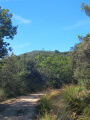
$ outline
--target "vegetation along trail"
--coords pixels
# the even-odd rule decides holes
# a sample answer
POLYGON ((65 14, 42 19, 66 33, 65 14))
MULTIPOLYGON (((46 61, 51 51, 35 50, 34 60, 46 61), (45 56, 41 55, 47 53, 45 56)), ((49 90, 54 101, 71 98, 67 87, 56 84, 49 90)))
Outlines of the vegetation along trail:
POLYGON ((37 101, 38 101, 43 94, 44 93, 35 93, 37 94, 33 94, 25 96, 18 97, 17 99, 12 100, 8 100, 4 102, 3 101, 0 105, 0 120, 34 120, 35 114, 35 109, 37 101))

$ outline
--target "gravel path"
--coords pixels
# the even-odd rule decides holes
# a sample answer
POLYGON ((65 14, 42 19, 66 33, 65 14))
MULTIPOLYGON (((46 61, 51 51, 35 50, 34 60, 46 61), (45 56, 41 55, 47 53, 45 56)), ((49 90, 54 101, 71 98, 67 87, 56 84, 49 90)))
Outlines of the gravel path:
POLYGON ((44 93, 35 93, 37 94, 33 94, 25 96, 18 97, 17 99, 13 100, 8 100, 0 104, 0 120, 34 120, 35 114, 35 109, 37 101, 38 101, 43 94, 44 93))

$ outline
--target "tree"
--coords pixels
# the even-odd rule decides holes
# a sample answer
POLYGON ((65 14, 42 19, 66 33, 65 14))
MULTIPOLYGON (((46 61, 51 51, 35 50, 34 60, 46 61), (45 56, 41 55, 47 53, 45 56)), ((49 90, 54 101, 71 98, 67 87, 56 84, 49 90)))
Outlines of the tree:
POLYGON ((10 56, 12 57, 9 57, 5 59, 3 59, 3 61, 4 63, 2 68, 0 72, 0 87, 4 89, 6 94, 8 95, 6 96, 12 96, 17 94, 19 89, 20 83, 19 85, 20 81, 18 73, 19 75, 19 69, 17 63, 17 58, 14 56, 10 56))
POLYGON ((76 46, 75 45, 74 52, 72 54, 72 59, 73 57, 72 62, 72 66, 74 73, 74 77, 81 83, 83 83, 89 86, 90 84, 90 34, 88 34, 84 37, 80 37, 79 35, 79 38, 81 42, 76 46))
POLYGON ((85 10, 86 15, 90 17, 90 6, 85 4, 84 5, 84 1, 81 6, 82 10, 85 10))
POLYGON ((55 50, 55 53, 59 53, 59 51, 57 50, 55 50))
POLYGON ((56 53, 50 55, 50 56, 43 59, 41 60, 43 61, 39 61, 38 66, 39 64, 39 71, 42 75, 43 76, 43 80, 46 82, 47 86, 56 88, 60 88, 63 84, 68 84, 72 82, 72 72, 70 66, 70 58, 71 57, 62 55, 58 54, 54 54, 56 53), (40 68, 41 66, 41 70, 40 68))
MULTIPOLYGON (((85 37, 81 36, 78 37, 81 42, 74 47, 74 52, 72 54, 72 66, 74 73, 74 78, 79 82, 81 83, 79 84, 87 84, 85 85, 90 86, 90 34, 87 34, 85 37)), ((84 10, 86 14, 86 15, 90 17, 90 6, 85 4, 84 5, 84 1, 81 6, 82 10, 84 10)))
MULTIPOLYGON (((81 36, 78 37, 80 41, 80 43, 75 46, 74 49, 73 53, 72 54, 72 68, 74 72, 74 78, 81 84, 82 84, 86 85, 89 89, 90 85, 90 34, 87 34, 85 37, 81 36)), ((81 8, 83 9, 81 10, 85 10, 86 15, 90 17, 90 7, 89 5, 85 5, 83 1, 81 8)))
POLYGON ((9 46, 10 44, 6 42, 4 42, 4 38, 9 39, 13 39, 14 37, 15 34, 16 36, 17 30, 17 26, 13 26, 12 24, 11 17, 12 19, 12 14, 8 12, 10 11, 7 9, 2 9, 0 6, 0 58, 4 57, 8 52, 9 49, 11 52, 11 48, 9 46))

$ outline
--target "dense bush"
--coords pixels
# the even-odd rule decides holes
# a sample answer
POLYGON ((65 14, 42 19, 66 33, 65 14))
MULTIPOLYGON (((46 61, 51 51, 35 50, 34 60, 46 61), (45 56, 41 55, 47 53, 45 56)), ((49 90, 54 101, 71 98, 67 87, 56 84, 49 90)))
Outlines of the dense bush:
POLYGON ((65 56, 58 53, 56 55, 56 53, 49 56, 50 57, 45 57, 45 54, 44 53, 40 55, 37 59, 38 63, 38 68, 40 69, 38 69, 40 73, 45 77, 42 78, 47 80, 46 82, 49 87, 50 87, 50 86, 55 88, 59 88, 64 84, 68 84, 72 82, 72 71, 70 67, 70 58, 69 56, 65 56))
POLYGON ((81 42, 77 45, 74 47, 74 51, 72 53, 72 68, 74 73, 74 77, 78 82, 80 84, 85 86, 89 88, 90 84, 90 34, 87 34, 86 37, 79 37, 79 38, 81 42))
POLYGON ((40 100, 37 106, 38 112, 40 115, 44 115, 46 112, 49 113, 50 113, 51 103, 50 102, 47 98, 47 96, 43 96, 40 100))
POLYGON ((42 87, 43 82, 41 78, 40 74, 35 67, 35 62, 31 60, 25 60, 25 59, 21 57, 17 57, 12 55, 11 57, 5 58, 1 61, 3 61, 3 64, 0 69, 0 87, 4 89, 5 93, 5 94, 7 97, 11 97, 19 95, 29 93, 27 92, 32 92, 38 90, 40 90, 42 87))

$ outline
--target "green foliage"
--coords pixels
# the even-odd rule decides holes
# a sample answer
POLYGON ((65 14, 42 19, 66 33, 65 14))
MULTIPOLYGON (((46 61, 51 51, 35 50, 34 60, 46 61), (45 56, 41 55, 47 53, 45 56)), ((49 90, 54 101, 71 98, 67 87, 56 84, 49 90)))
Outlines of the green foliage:
POLYGON ((40 101, 44 104, 40 104, 41 106, 41 108, 46 108, 42 106, 45 106, 49 101, 50 105, 50 109, 49 111, 52 111, 53 114, 50 114, 51 112, 49 114, 48 116, 47 112, 47 108, 45 112, 44 110, 44 116, 42 117, 39 116, 40 118, 48 120, 46 119, 48 118, 49 120, 49 115, 52 116, 56 116, 57 120, 89 120, 90 118, 90 91, 85 89, 80 86, 68 85, 70 86, 65 86, 61 89, 57 91, 53 91, 45 96, 43 101, 40 101), (47 102, 42 102, 45 100, 47 102))
POLYGON ((81 6, 82 10, 85 10, 86 15, 90 17, 90 6, 85 4, 84 3, 83 1, 81 6))
POLYGON ((7 97, 18 96, 16 95, 24 94, 35 91, 43 90, 45 89, 54 87, 55 88, 60 88, 62 84, 66 84, 71 82, 71 78, 70 75, 72 75, 72 72, 70 68, 70 57, 59 54, 54 53, 42 52, 36 53, 34 52, 35 57, 33 57, 33 59, 28 55, 14 56, 13 54, 9 57, 7 57, 1 60, 0 63, 1 63, 0 70, 0 87, 2 87, 5 91, 5 95, 6 93, 7 97))
POLYGON ((65 103, 69 103, 74 100, 82 89, 81 87, 77 86, 76 87, 73 85, 69 85, 71 86, 67 86, 63 88, 62 92, 61 96, 62 94, 62 98, 65 103))
POLYGON ((58 53, 60 52, 57 50, 55 50, 56 55, 58 53))
MULTIPOLYGON (((89 88, 90 86, 90 34, 88 34, 84 37, 82 36, 78 36, 78 37, 81 42, 75 46, 73 50, 74 50, 72 54, 72 67, 74 74, 74 78, 78 81, 79 85, 84 86, 87 88, 89 88)), ((89 5, 85 5, 84 2, 83 2, 81 6, 82 10, 85 10, 86 15, 90 17, 90 7, 89 5)))
POLYGON ((90 73, 89 75, 90 71, 90 34, 87 34, 86 37, 79 37, 79 38, 81 41, 77 46, 76 45, 72 54, 72 66, 74 73, 74 78, 78 80, 79 82, 80 83, 86 85, 88 88, 90 84, 90 73))
POLYGON ((22 57, 13 56, 13 54, 11 57, 5 58, 2 60, 3 64, 1 68, 0 69, 0 87, 4 88, 5 94, 7 97, 11 97, 23 94, 27 94, 29 92, 37 91, 43 89, 43 79, 42 81, 40 73, 37 70, 35 66, 37 64, 32 60, 31 59, 29 60, 22 57))
POLYGON ((6 93, 7 97, 11 96, 15 96, 15 95, 19 94, 19 88, 21 87, 20 83, 20 79, 18 75, 19 69, 18 69, 16 57, 13 57, 13 56, 9 58, 4 60, 4 64, 1 70, 0 76, 2 76, 0 78, 1 86, 5 91, 5 95, 6 93))
POLYGON ((49 114, 46 112, 43 117, 42 117, 38 120, 57 120, 55 115, 53 114, 49 114))
POLYGON ((11 50, 10 46, 9 48, 7 48, 9 45, 9 43, 5 42, 4 41, 5 36, 7 39, 11 38, 9 39, 13 39, 14 35, 16 35, 17 31, 16 32, 17 28, 18 27, 14 27, 12 24, 11 17, 12 19, 12 14, 8 12, 10 11, 7 9, 2 9, 0 6, 0 58, 1 58, 7 54, 9 49, 10 50, 11 50))
POLYGON ((65 88, 64 89, 61 94, 61 98, 66 105, 67 103, 67 110, 74 112, 76 115, 77 116, 83 114, 81 115, 86 115, 84 114, 87 109, 90 109, 88 108, 90 104, 90 100, 89 102, 90 98, 90 94, 88 90, 81 88, 81 86, 69 86, 65 88))
MULTIPOLYGON (((87 106, 84 110, 81 116, 79 117, 82 118, 83 116, 83 119, 88 120, 90 120, 90 106, 87 106)), ((89 105, 90 105, 90 104, 89 103, 89 105)))
MULTIPOLYGON (((72 72, 70 66, 70 57, 61 55, 59 54, 53 54, 48 57, 45 57, 45 55, 43 55, 43 59, 42 60, 39 60, 38 65, 39 63, 39 69, 41 66, 41 69, 45 70, 43 69, 47 70, 47 74, 44 74, 44 78, 45 76, 47 80, 48 79, 47 85, 48 83, 48 85, 56 88, 60 88, 62 85, 63 84, 67 84, 71 82, 72 82, 72 72), (49 76, 48 74, 49 72, 49 76)), ((40 59, 41 59, 42 58, 40 55, 40 59)), ((43 74, 42 72, 44 71, 41 71, 42 75, 43 74)), ((40 69, 39 70, 40 72, 40 69)))
POLYGON ((46 113, 50 112, 50 106, 51 108, 49 100, 48 101, 47 96, 43 96, 40 100, 38 105, 37 108, 40 115, 44 115, 46 113))
POLYGON ((3 89, 1 87, 0 90, 0 100, 1 102, 4 98, 5 100, 5 96, 6 97, 3 89))

